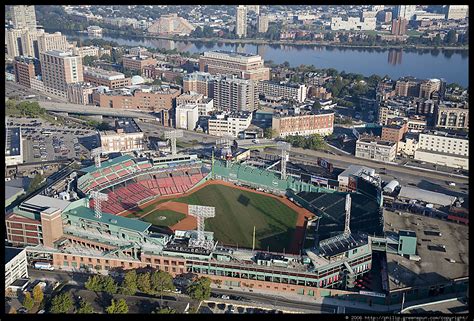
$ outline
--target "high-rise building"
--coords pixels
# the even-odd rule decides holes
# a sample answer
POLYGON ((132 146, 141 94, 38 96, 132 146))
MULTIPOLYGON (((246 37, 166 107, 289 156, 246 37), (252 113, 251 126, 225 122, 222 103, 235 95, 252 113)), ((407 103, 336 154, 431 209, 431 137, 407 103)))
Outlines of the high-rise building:
POLYGON ((395 7, 393 14, 393 19, 401 18, 405 19, 409 21, 413 19, 415 15, 416 9, 416 5, 399 5, 395 7))
POLYGON ((258 17, 258 31, 259 33, 263 33, 267 32, 268 28, 269 21, 268 20, 268 16, 260 15, 258 17))
POLYGON ((247 33, 247 7, 242 5, 241 5, 237 7, 236 22, 236 35, 240 37, 246 37, 247 33))
POLYGON ((69 51, 72 47, 70 43, 66 40, 66 36, 61 34, 61 32, 56 32, 52 34, 44 33, 38 37, 38 45, 40 53, 49 51, 54 50, 65 51, 69 51))
POLYGON ((31 79, 38 75, 40 72, 40 65, 39 60, 31 57, 20 56, 15 58, 13 62, 13 67, 16 81, 22 85, 31 88, 31 79))
POLYGON ((83 82, 83 72, 82 59, 80 56, 74 55, 70 52, 65 52, 57 50, 52 50, 40 54, 40 57, 42 76, 46 92, 62 97, 67 98, 68 85, 72 83, 83 82))
POLYGON ((243 79, 256 80, 270 80, 270 70, 268 67, 264 67, 264 61, 261 56, 252 54, 218 51, 214 51, 212 52, 205 52, 199 59, 199 64, 200 70, 215 75, 219 74, 224 75, 235 75, 243 79))
POLYGON ((239 79, 234 76, 224 76, 214 82, 214 106, 217 110, 232 111, 254 111, 258 106, 258 86, 257 82, 250 80, 239 79))
POLYGON ((406 34, 408 21, 406 19, 399 17, 400 18, 394 19, 392 20, 392 24, 391 31, 392 35, 401 36, 406 34))
POLYGON ((432 94, 440 89, 440 85, 441 83, 439 79, 430 79, 424 81, 420 83, 420 87, 419 96, 421 98, 430 99, 432 94))
POLYGON ((29 56, 39 58, 39 42, 38 38, 44 34, 44 30, 40 29, 36 30, 25 29, 10 29, 6 30, 5 38, 7 47, 7 56, 12 58, 18 56, 29 56))
POLYGON ((437 106, 437 114, 436 127, 439 128, 450 129, 454 130, 463 129, 468 129, 469 123, 469 110, 467 104, 460 104, 449 102, 444 102, 437 106))
POLYGON ((11 15, 13 26, 13 28, 18 29, 28 29, 34 31, 37 27, 36 21, 35 6, 33 5, 12 5, 11 8, 11 15))
POLYGON ((469 7, 468 5, 449 5, 447 6, 446 15, 446 19, 449 20, 451 19, 456 20, 464 19, 468 17, 468 13, 469 7))
POLYGON ((199 116, 199 109, 197 104, 184 104, 176 107, 175 114, 176 128, 179 128, 189 130, 194 130, 198 122, 199 116))
POLYGON ((282 83, 271 81, 260 81, 258 84, 259 90, 259 94, 263 95, 266 97, 280 97, 287 100, 295 100, 301 103, 305 101, 307 94, 307 87, 303 84, 282 83))
POLYGON ((252 11, 255 12, 256 15, 259 15, 260 11, 260 6, 258 5, 247 5, 247 10, 248 12, 252 11))

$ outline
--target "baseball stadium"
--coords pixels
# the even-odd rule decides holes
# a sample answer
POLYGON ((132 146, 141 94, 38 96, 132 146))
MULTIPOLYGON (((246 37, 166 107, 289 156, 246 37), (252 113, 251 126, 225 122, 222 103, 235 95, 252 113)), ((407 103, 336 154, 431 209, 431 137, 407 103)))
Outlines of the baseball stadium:
POLYGON ((14 244, 27 245, 27 255, 30 262, 47 261, 60 270, 84 270, 96 273, 106 273, 132 268, 157 268, 168 272, 175 276, 189 274, 210 277, 213 281, 238 289, 252 288, 267 291, 285 292, 317 298, 336 295, 353 295, 355 290, 363 286, 359 282, 372 268, 372 238, 376 238, 378 248, 383 250, 387 242, 383 235, 383 224, 380 209, 380 187, 356 178, 355 189, 349 193, 337 192, 303 180, 296 175, 285 173, 284 156, 279 171, 219 159, 203 160, 194 155, 173 154, 165 157, 136 157, 125 155, 101 162, 96 158, 96 164, 78 171, 77 188, 79 199, 56 206, 54 198, 40 207, 28 205, 28 201, 16 208, 7 219, 7 225, 16 224, 41 226, 42 232, 34 243, 31 237, 18 237, 7 230, 8 240, 14 244))

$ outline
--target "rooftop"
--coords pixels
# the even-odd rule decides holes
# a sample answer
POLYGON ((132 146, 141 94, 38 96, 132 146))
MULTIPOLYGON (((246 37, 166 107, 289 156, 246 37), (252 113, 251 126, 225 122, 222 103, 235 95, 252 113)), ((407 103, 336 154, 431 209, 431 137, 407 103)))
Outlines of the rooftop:
POLYGON ((219 55, 232 57, 233 58, 244 58, 257 57, 261 58, 261 56, 255 54, 243 53, 234 52, 222 50, 218 50, 216 51, 204 52, 204 56, 209 56, 217 54, 219 55))
POLYGON ((452 205, 455 201, 457 197, 435 192, 434 192, 409 186, 402 186, 398 197, 405 198, 413 200, 417 200, 438 205, 447 206, 452 205))
POLYGON ((468 139, 468 133, 457 131, 450 131, 442 130, 444 131, 436 130, 430 130, 422 133, 424 135, 430 135, 446 137, 450 138, 467 139, 468 139))
POLYGON ((58 209, 63 210, 72 202, 42 195, 37 195, 23 202, 20 206, 21 209, 28 209, 40 212, 52 207, 58 209))
POLYGON ((387 253, 387 266, 389 274, 389 286, 390 290, 412 286, 423 286, 440 283, 446 283, 450 280, 463 277, 469 276, 469 262, 468 243, 469 235, 468 226, 452 223, 429 217, 412 214, 403 213, 399 215, 393 212, 384 211, 384 220, 386 229, 390 226, 394 231, 407 230, 413 230, 418 236, 417 255, 421 257, 421 261, 413 261, 395 254, 387 253), (440 236, 436 235, 425 235, 424 231, 434 231, 442 232, 440 236), (454 259, 457 263, 451 263, 448 259, 454 259), (445 251, 442 251, 442 245, 445 245, 445 251))
POLYGON ((84 75, 87 75, 98 78, 102 78, 112 80, 122 79, 126 78, 124 74, 119 72, 106 70, 105 69, 89 67, 85 66, 87 67, 84 67, 84 75))
POLYGON ((24 192, 24 189, 22 188, 7 186, 5 186, 5 200, 9 200, 10 198, 14 197, 19 194, 24 192))
POLYGON ((6 138, 5 155, 8 156, 16 156, 20 155, 21 143, 21 132, 19 127, 13 127, 11 128, 5 129, 6 131, 6 138))
MULTIPOLYGON (((129 160, 133 159, 133 157, 129 155, 124 155, 111 159, 110 159, 101 163, 101 165, 100 169, 104 169, 104 168, 112 166, 120 163, 129 160)), ((81 169, 82 172, 85 172, 90 173, 96 170, 95 164, 88 167, 81 169)))
POLYGON ((96 218, 94 210, 84 206, 78 206, 64 213, 66 214, 80 217, 85 219, 102 223, 110 225, 114 225, 120 227, 124 229, 132 230, 143 233, 148 230, 151 224, 136 219, 132 219, 106 213, 102 213, 101 218, 96 218))
POLYGON ((7 264, 8 263, 20 253, 25 249, 21 248, 17 248, 13 247, 5 246, 5 264, 7 264))
POLYGON ((367 138, 361 138, 356 142, 359 143, 376 143, 377 145, 390 146, 394 146, 396 143, 388 141, 386 141, 374 138, 369 138, 369 137, 367 138))

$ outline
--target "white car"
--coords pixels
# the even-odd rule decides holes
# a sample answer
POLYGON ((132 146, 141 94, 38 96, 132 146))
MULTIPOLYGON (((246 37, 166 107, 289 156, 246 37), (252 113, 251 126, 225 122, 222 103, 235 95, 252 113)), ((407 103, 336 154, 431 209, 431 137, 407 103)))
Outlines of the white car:
POLYGON ((230 297, 226 295, 222 295, 221 298, 225 300, 229 300, 230 298, 230 297))
POLYGON ((455 186, 457 185, 453 182, 451 182, 450 181, 449 186, 455 186))

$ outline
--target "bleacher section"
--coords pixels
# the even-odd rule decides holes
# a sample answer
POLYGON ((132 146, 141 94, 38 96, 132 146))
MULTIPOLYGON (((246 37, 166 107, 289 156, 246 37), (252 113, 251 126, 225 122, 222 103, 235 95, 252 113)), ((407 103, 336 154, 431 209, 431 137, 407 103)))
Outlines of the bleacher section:
MULTIPOLYGON (((116 214, 135 208, 139 205, 151 200, 159 196, 163 196, 184 193, 201 181, 208 175, 210 170, 198 161, 192 160, 163 163, 153 165, 150 160, 142 159, 134 159, 128 156, 123 156, 106 163, 100 168, 91 168, 85 170, 86 174, 79 178, 78 187, 85 194, 89 194, 91 190, 96 190, 109 195, 108 201, 102 201, 102 210, 107 213, 116 214)), ((89 206, 93 206, 93 199, 89 206)))
MULTIPOLYGON (((307 204, 304 206, 320 217, 320 221, 318 225, 318 238, 322 240, 340 233, 344 230, 345 214, 345 199, 346 193, 324 193, 302 192, 296 195, 307 204)), ((358 193, 351 193, 351 217, 350 226, 352 231, 358 231, 366 233, 370 235, 382 235, 383 231, 383 223, 380 208, 375 200, 370 198, 365 195, 358 193)))

